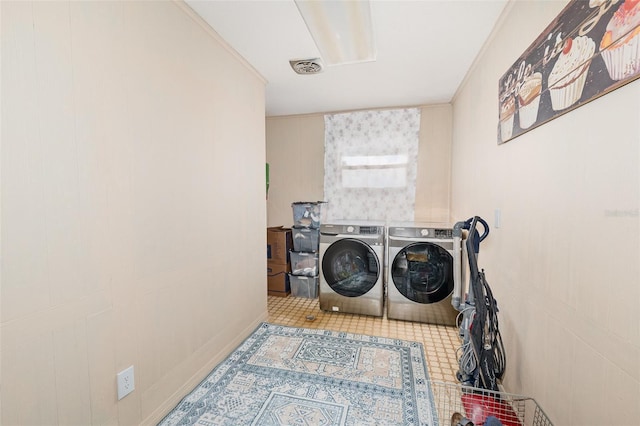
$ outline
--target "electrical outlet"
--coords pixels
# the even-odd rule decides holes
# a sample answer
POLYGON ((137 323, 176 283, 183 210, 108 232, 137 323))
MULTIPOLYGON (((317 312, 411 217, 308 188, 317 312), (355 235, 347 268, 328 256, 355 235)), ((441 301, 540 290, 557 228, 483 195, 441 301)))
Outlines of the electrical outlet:
POLYGON ((130 393, 135 389, 134 373, 134 369, 133 365, 117 374, 117 386, 118 400, 123 398, 130 393))

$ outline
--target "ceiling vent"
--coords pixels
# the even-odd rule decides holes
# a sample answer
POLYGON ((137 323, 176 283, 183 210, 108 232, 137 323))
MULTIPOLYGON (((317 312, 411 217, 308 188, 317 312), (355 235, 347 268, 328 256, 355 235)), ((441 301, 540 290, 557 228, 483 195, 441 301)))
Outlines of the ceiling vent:
POLYGON ((317 74, 323 71, 323 67, 319 58, 314 59, 294 60, 289 61, 292 68, 297 74, 317 74))

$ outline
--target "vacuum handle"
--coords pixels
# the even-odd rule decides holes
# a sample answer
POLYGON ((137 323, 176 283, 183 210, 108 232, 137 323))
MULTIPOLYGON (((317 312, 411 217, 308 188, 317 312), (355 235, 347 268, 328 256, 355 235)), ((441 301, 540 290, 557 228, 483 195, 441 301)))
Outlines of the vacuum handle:
POLYGON ((469 234, 468 241, 471 240, 473 241, 473 248, 471 249, 468 243, 467 247, 470 253, 474 253, 477 255, 479 252, 479 248, 480 244, 489 234, 489 226, 485 220, 478 216, 474 216, 473 218, 468 219, 465 223, 465 229, 469 229, 469 234), (477 223, 478 221, 483 227, 483 232, 481 236, 476 229, 477 223))
POLYGON ((484 232, 483 233, 479 238, 479 242, 482 242, 489 234, 489 226, 485 220, 478 216, 476 217, 477 221, 481 223, 483 227, 484 232))
POLYGON ((472 283, 476 282, 479 277, 479 270, 477 264, 477 255, 479 251, 479 247, 480 241, 488 235, 488 226, 484 220, 477 216, 470 219, 469 232, 466 243, 470 270, 471 280, 472 283), (480 236, 476 229, 477 223, 479 220, 485 228, 485 232, 480 236))

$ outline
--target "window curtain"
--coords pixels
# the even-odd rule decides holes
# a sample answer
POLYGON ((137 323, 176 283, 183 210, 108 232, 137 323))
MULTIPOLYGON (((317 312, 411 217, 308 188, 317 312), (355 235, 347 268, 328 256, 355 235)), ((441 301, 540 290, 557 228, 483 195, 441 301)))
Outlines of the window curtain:
POLYGON ((335 220, 408 221, 414 220, 415 195, 420 119, 420 110, 416 108, 403 109, 366 111, 325 115, 325 160, 324 197, 328 203, 325 223, 335 220))

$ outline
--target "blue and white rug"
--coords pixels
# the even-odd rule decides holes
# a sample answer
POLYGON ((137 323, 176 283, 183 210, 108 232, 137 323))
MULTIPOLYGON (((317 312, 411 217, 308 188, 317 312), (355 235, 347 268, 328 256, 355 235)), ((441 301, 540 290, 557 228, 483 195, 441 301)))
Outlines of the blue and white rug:
POLYGON ((272 426, 279 425, 355 425, 431 425, 434 408, 422 343, 324 330, 298 328, 262 323, 227 359, 217 366, 201 384, 188 395, 161 421, 160 425, 238 426, 243 425, 272 426))

